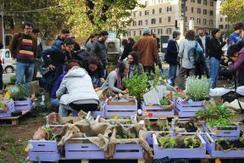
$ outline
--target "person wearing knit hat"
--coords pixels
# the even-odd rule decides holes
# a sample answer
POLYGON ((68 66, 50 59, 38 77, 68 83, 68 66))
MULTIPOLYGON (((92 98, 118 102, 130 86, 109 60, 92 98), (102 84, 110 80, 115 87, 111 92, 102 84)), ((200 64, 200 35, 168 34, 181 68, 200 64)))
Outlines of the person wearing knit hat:
POLYGON ((151 31, 150 28, 144 28, 143 31, 143 35, 151 35, 151 31))
POLYGON ((223 54, 222 47, 227 43, 227 39, 223 42, 220 41, 221 35, 221 31, 218 29, 213 29, 211 33, 212 35, 212 37, 208 45, 209 54, 210 60, 210 84, 211 88, 215 88, 217 84, 218 77, 219 71, 220 61, 223 54))
POLYGON ((227 52, 228 57, 230 58, 232 62, 229 66, 229 71, 234 72, 236 73, 237 81, 237 82, 239 86, 244 85, 244 53, 244 41, 241 41, 229 47, 229 48, 227 52))
POLYGON ((157 41, 151 34, 151 30, 149 28, 145 28, 143 32, 143 36, 137 41, 133 47, 133 51, 135 51, 139 54, 140 62, 143 66, 144 72, 146 72, 149 76, 150 74, 155 72, 155 69, 154 64, 157 64, 159 60, 158 52, 157 41))

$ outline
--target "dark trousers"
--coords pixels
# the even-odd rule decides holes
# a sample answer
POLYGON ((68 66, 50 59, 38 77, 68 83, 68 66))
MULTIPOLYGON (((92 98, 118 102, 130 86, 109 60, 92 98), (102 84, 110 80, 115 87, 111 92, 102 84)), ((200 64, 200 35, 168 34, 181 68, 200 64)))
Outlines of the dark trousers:
POLYGON ((149 75, 152 75, 152 73, 155 73, 155 69, 154 66, 143 66, 144 71, 147 75, 151 76, 149 75))
POLYGON ((82 110, 82 111, 87 112, 92 111, 96 111, 98 108, 98 104, 78 104, 70 103, 69 105, 70 107, 78 112, 82 110))

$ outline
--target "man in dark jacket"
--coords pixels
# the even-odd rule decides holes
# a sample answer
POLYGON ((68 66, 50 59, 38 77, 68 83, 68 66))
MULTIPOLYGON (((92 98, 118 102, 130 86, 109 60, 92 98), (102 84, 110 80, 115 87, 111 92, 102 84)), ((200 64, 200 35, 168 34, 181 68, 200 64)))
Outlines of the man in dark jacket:
POLYGON ((106 39, 107 41, 108 36, 108 32, 106 31, 102 31, 99 35, 98 39, 94 44, 93 55, 94 53, 96 57, 98 57, 103 65, 103 67, 105 70, 108 62, 107 57, 107 49, 105 43, 106 39))
POLYGON ((42 69, 43 80, 42 81, 43 86, 47 91, 51 92, 54 81, 64 72, 65 66, 65 62, 72 58, 71 53, 71 52, 73 48, 74 42, 71 38, 66 38, 61 46, 61 49, 53 48, 54 47, 44 50, 42 53, 42 58, 44 62, 44 66, 42 69))
POLYGON ((67 29, 62 29, 60 34, 54 42, 52 46, 52 48, 61 49, 61 45, 62 45, 65 39, 70 38, 70 31, 67 29))
POLYGON ((204 69, 207 76, 209 76, 209 61, 208 48, 207 48, 210 41, 210 38, 203 29, 199 29, 198 32, 198 36, 196 37, 196 41, 199 43, 203 50, 205 59, 205 65, 204 69))
POLYGON ((16 57, 16 83, 17 85, 24 84, 31 82, 33 78, 34 70, 34 64, 37 52, 37 42, 36 38, 32 35, 33 25, 32 23, 27 22, 23 25, 24 31, 24 33, 19 33, 15 34, 10 45, 10 50, 12 55, 15 60, 16 57))
POLYGON ((168 41, 167 52, 166 50, 165 60, 169 65, 168 80, 169 84, 173 86, 174 86, 174 82, 176 77, 177 65, 178 65, 177 58, 179 50, 179 46, 178 45, 177 40, 179 40, 180 36, 180 32, 176 31, 174 31, 173 34, 173 39, 171 39, 168 41))

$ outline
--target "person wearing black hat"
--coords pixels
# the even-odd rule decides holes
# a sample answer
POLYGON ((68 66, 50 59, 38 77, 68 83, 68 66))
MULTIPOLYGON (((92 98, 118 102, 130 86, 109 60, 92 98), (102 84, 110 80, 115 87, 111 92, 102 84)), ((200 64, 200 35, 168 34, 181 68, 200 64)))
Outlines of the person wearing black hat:
POLYGON ((225 44, 227 43, 227 39, 223 42, 220 41, 221 35, 221 31, 218 29, 213 29, 212 33, 212 37, 208 45, 208 52, 210 59, 210 84, 211 88, 215 88, 217 83, 219 71, 221 56, 222 58, 223 53, 222 49, 225 44))
POLYGON ((244 41, 242 41, 229 47, 228 51, 227 52, 228 57, 230 58, 232 62, 229 66, 229 70, 236 73, 237 81, 237 82, 239 86, 244 85, 244 53, 244 41))

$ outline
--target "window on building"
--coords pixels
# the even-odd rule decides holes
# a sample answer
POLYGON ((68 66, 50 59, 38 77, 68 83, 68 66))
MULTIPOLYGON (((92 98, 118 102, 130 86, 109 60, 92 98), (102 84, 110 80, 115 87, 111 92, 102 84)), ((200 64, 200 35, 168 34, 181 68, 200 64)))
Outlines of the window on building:
POLYGON ((145 10, 145 15, 149 15, 149 10, 145 10))
POLYGON ((197 13, 200 14, 201 14, 201 8, 197 8, 197 13))
POLYGON ((159 23, 162 23, 162 18, 160 16, 159 21, 159 23))
POLYGON ((136 31, 133 31, 133 35, 136 36, 136 31))
POLYGON ((197 18, 197 24, 201 24, 201 19, 199 18, 197 18))
POLYGON ((138 22, 138 26, 142 26, 143 24, 142 20, 139 20, 138 22))
POLYGON ((213 20, 209 20, 209 25, 212 26, 213 24, 213 20))
POLYGON ((220 22, 224 21, 223 20, 223 18, 220 18, 220 22))
POLYGON ((200 4, 201 4, 201 0, 197 0, 197 3, 200 4))
POLYGON ((190 17, 190 20, 194 20, 194 17, 190 17))
POLYGON ((136 17, 136 11, 133 12, 133 17, 136 17))
POLYGON ((227 16, 225 19, 226 23, 228 20, 227 16))
POLYGON ((159 8, 159 13, 162 13, 162 8, 159 8))
POLYGON ((136 26, 137 25, 136 21, 133 21, 133 26, 136 26))
POLYGON ((226 23, 225 28, 226 29, 228 29, 228 25, 226 23))
POLYGON ((155 9, 152 9, 152 14, 155 14, 155 9))
POLYGON ((156 19, 154 18, 152 19, 151 20, 151 24, 156 24, 156 19))
POLYGON ((148 25, 148 20, 145 20, 145 25, 148 25))
POLYGON ((214 4, 213 0, 210 0, 210 6, 213 6, 214 4))
POLYGON ((170 34, 169 35, 172 33, 172 29, 171 28, 167 28, 166 30, 166 34, 170 34))
POLYGON ((195 0, 191 0, 191 2, 195 3, 195 0))
POLYGON ((158 35, 160 35, 160 29, 158 29, 158 35))
POLYGON ((142 12, 140 10, 139 15, 140 16, 142 16, 142 12))
POLYGON ((168 17, 168 22, 171 22, 171 17, 168 17))
POLYGON ((203 0, 203 4, 206 5, 207 5, 207 0, 203 0))
POLYGON ((145 1, 145 6, 149 5, 148 4, 148 1, 145 1))
POLYGON ((140 29, 139 33, 140 37, 142 35, 142 31, 140 29))
POLYGON ((191 13, 194 13, 194 7, 191 7, 191 13))
POLYGON ((205 19, 203 19, 203 25, 207 25, 207 20, 205 19))
POLYGON ((213 10, 210 10, 210 16, 213 16, 213 10))
POLYGON ((167 12, 171 12, 172 10, 172 6, 168 6, 167 8, 167 12))
POLYGON ((219 25, 219 29, 223 29, 223 25, 219 25))
POLYGON ((207 15, 207 9, 203 9, 203 14, 206 15, 207 15))

